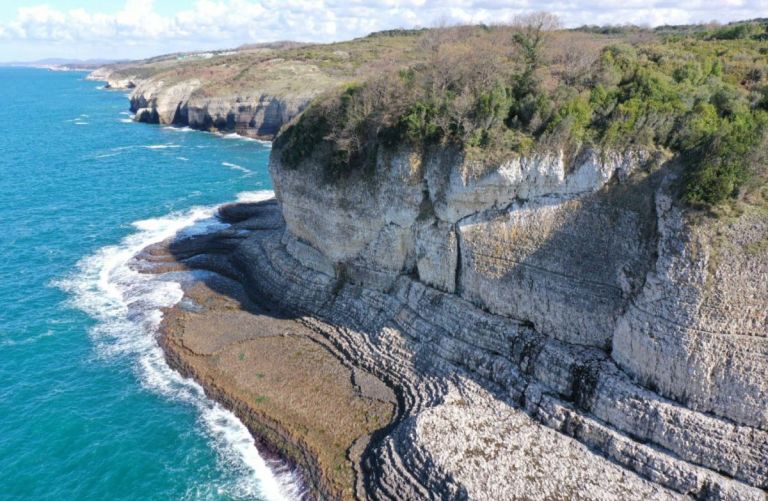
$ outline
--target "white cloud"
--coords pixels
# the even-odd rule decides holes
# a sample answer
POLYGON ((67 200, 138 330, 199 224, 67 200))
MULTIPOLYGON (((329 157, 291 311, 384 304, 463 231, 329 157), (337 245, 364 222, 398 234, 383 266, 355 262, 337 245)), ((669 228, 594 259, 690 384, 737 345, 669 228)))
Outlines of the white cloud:
MULTIPOLYGON (((440 23, 493 23, 507 21, 519 13, 541 10, 557 13, 569 27, 584 24, 673 24, 712 20, 725 21, 768 15, 768 0, 722 0, 718 2, 699 0, 624 0, 620 3, 606 0, 441 0, 197 0, 191 8, 166 16, 156 13, 154 0, 126 0, 123 9, 113 15, 80 9, 65 11, 44 4, 18 9, 14 19, 0 26, 0 46, 23 42, 25 47, 87 47, 91 53, 101 50, 124 51, 125 46, 142 46, 147 54, 196 47, 226 47, 243 43, 279 40, 328 41, 345 39, 363 35, 371 31, 401 27, 430 26, 440 23)), ((101 54, 105 56, 121 56, 126 54, 101 54)))

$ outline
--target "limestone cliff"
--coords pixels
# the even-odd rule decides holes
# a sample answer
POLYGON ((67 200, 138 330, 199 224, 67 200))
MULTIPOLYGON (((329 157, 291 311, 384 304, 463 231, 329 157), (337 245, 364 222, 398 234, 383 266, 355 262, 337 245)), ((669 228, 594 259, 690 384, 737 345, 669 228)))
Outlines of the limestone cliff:
POLYGON ((195 129, 237 133, 245 136, 264 139, 270 139, 276 135, 282 125, 301 112, 320 90, 272 92, 269 88, 263 89, 255 88, 226 93, 205 93, 206 81, 200 78, 185 79, 177 82, 170 82, 161 75, 144 77, 122 73, 116 74, 107 69, 93 71, 88 78, 107 81, 106 88, 130 90, 130 108, 138 122, 187 126, 195 129))
POLYGON ((134 79, 137 77, 133 76, 118 76, 113 74, 115 73, 110 67, 101 67, 89 73, 86 79, 88 80, 105 81, 105 88, 124 89, 130 89, 135 87, 134 79))
POLYGON ((245 136, 268 139, 276 135, 282 125, 302 111, 314 97, 312 93, 294 95, 290 94, 274 95, 256 89, 244 94, 217 96, 200 96, 195 93, 201 86, 200 80, 194 79, 167 86, 163 81, 150 80, 140 83, 131 94, 131 110, 135 113, 137 121, 152 123, 184 125, 197 129, 235 132, 245 136))
POLYGON ((183 346, 192 339, 227 343, 222 332, 188 332, 181 326, 164 340, 170 363, 198 378, 210 394, 234 409, 264 442, 277 433, 294 463, 308 470, 314 494, 324 497, 389 499, 630 498, 766 499, 768 487, 768 212, 749 202, 718 219, 692 210, 682 203, 729 203, 740 189, 765 183, 764 159, 766 112, 761 37, 726 52, 709 32, 650 45, 634 39, 564 31, 550 34, 556 42, 538 57, 530 57, 529 28, 488 26, 388 32, 330 45, 281 44, 202 54, 177 54, 93 72, 113 88, 129 89, 136 120, 276 139, 269 166, 278 202, 226 208, 221 215, 232 227, 210 235, 169 243, 161 264, 211 270, 263 309, 250 332, 237 333, 252 342, 265 331, 270 311, 298 324, 296 344, 318 343, 344 367, 335 376, 363 372, 388 387, 396 398, 391 423, 365 422, 365 438, 357 432, 334 442, 334 462, 321 457, 330 450, 296 437, 329 427, 308 398, 296 397, 297 388, 268 388, 309 421, 270 427, 265 410, 236 397, 246 377, 222 381, 199 374, 218 369, 204 349, 195 372, 183 346), (334 478, 328 467, 335 462, 346 474, 334 478), (574 65, 573 46, 584 63, 574 65), (294 127, 280 128, 301 113, 294 127))
MULTIPOLYGON (((768 489, 768 251, 768 215, 756 209, 728 219, 701 218, 694 224, 674 196, 678 172, 673 160, 638 151, 622 153, 586 151, 569 164, 557 153, 513 158, 481 174, 457 152, 445 149, 419 155, 405 149, 378 155, 376 168, 332 183, 323 182, 323 166, 311 159, 292 169, 281 164, 280 149, 274 149, 269 167, 286 224, 281 245, 297 266, 309 268, 341 290, 348 285, 405 305, 411 313, 392 313, 408 339, 419 339, 429 365, 451 363, 483 384, 494 385, 540 423, 572 437, 621 466, 678 493, 710 498, 763 497, 749 488, 768 489)), ((318 308, 317 314, 333 322, 335 313, 318 308)))

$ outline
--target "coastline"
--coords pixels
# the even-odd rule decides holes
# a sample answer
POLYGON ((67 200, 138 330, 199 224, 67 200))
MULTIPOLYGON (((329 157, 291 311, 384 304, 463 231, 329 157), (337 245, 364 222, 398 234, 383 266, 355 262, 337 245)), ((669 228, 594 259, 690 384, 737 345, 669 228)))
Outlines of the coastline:
MULTIPOLYGON (((137 264, 144 272, 157 273, 197 270, 198 278, 185 286, 186 298, 166 313, 160 342, 171 365, 202 384, 209 395, 231 409, 244 421, 260 446, 290 458, 304 474, 312 496, 320 498, 473 498, 485 496, 525 496, 533 492, 584 499, 598 494, 623 498, 676 499, 683 493, 717 489, 721 498, 761 499, 763 492, 637 441, 571 406, 565 393, 582 390, 577 380, 567 381, 561 395, 537 381, 534 374, 521 374, 495 353, 508 349, 527 359, 532 352, 538 366, 554 373, 578 378, 579 373, 569 368, 586 356, 593 363, 605 364, 586 349, 573 350, 557 342, 530 336, 519 326, 480 311, 446 294, 430 290, 404 277, 390 294, 381 294, 305 268, 287 253, 282 238, 284 225, 277 203, 272 201, 222 206, 220 213, 232 226, 226 229, 151 246, 138 256, 137 264), (345 460, 355 476, 348 484, 333 480, 322 450, 310 442, 306 429, 297 434, 299 419, 275 420, 247 390, 256 386, 271 398, 281 394, 292 411, 302 410, 312 419, 311 426, 321 426, 326 407, 324 399, 302 400, 303 389, 266 378, 246 381, 242 363, 258 352, 230 348, 268 338, 279 341, 262 350, 257 365, 274 356, 284 366, 291 356, 280 358, 286 344, 303 338, 324 348, 338 364, 365 372, 388 388, 398 404, 388 425, 367 429, 373 438, 364 447, 355 439, 346 449, 345 460), (506 341, 474 334, 476 346, 469 345, 464 323, 491 332, 519 331, 510 348, 503 348, 506 341), (660 475, 662 471, 681 471, 679 478, 660 475), (284 337, 285 324, 296 330, 284 337), (247 322, 248 329, 229 329, 247 322)), ((636 393, 622 374, 612 372, 613 387, 630 393, 599 401, 605 406, 628 401, 664 414, 684 412, 646 393, 636 393)), ((310 370, 319 366, 313 361, 305 364, 310 370)), ((684 426, 684 418, 669 425, 684 426)), ((297 381, 312 380, 304 374, 297 381)))
MULTIPOLYGON (((180 280, 184 298, 164 310, 159 330, 158 342, 170 367, 201 385, 208 397, 233 412, 249 430, 261 454, 289 465, 303 490, 298 499, 365 499, 363 476, 358 468, 361 456, 373 433, 389 423, 397 404, 395 396, 381 381, 355 367, 315 330, 267 298, 254 302, 235 279, 237 272, 209 252, 223 252, 222 241, 201 235, 196 238, 166 241, 150 245, 137 255, 133 265, 143 273, 193 272, 194 278, 180 280)), ((222 231, 235 238, 246 230, 235 221, 223 219, 234 227, 222 231)), ((238 220, 246 214, 249 204, 227 206, 238 220)))
MULTIPOLYGON (((450 294, 444 294, 401 275, 388 291, 376 291, 354 283, 343 273, 314 272, 289 249, 303 244, 286 233, 280 210, 274 201, 254 204, 226 205, 219 210, 232 227, 189 238, 177 238, 141 251, 138 261, 148 272, 207 272, 189 283, 184 298, 165 311, 159 342, 169 366, 202 385, 209 397, 236 413, 263 451, 285 458, 302 473, 311 498, 397 498, 525 496, 532 492, 588 498, 592 496, 675 498, 685 494, 717 499, 763 499, 758 487, 765 470, 759 459, 762 435, 752 444, 740 444, 728 436, 745 436, 750 430, 709 414, 695 413, 635 384, 600 351, 541 337, 527 324, 489 314, 450 294), (349 369, 353 390, 355 370, 362 370, 388 388, 397 404, 390 423, 366 431, 372 438, 366 445, 363 434, 342 447, 350 476, 346 483, 334 481, 329 462, 318 457, 325 450, 306 441, 305 430, 296 434, 298 421, 274 419, 229 371, 240 364, 237 356, 218 364, 217 354, 190 350, 185 338, 189 332, 189 317, 204 317, 194 337, 212 340, 229 336, 208 315, 224 314, 223 326, 242 313, 257 315, 246 332, 269 332, 275 320, 285 321, 296 331, 286 337, 276 330, 247 339, 265 338, 303 339, 323 348, 337 364, 349 369), (746 450, 745 466, 731 472, 718 467, 738 450, 746 450), (704 458, 689 444, 714 439, 713 453, 704 458), (499 471, 516 471, 523 477, 499 478, 499 471), (220 305, 198 311, 201 302, 220 305), (192 290, 202 284, 209 290, 192 290)), ((295 411, 301 409, 314 418, 322 412, 324 401, 308 409, 301 390, 281 388, 295 411)), ((312 258, 311 249, 304 249, 303 258, 312 258)), ((304 383, 311 374, 296 379, 304 383)))
MULTIPOLYGON (((186 377, 168 365, 165 352, 158 342, 164 309, 171 308, 183 299, 182 284, 193 277, 181 273, 162 277, 142 273, 133 266, 136 257, 146 247, 176 236, 204 234, 224 226, 213 218, 215 206, 196 206, 189 209, 132 223, 136 230, 118 243, 104 247, 78 262, 78 273, 54 284, 72 295, 72 305, 93 317, 97 322, 93 334, 96 349, 107 356, 129 354, 134 358, 140 386, 169 400, 190 406, 197 411, 200 431, 209 437, 209 445, 224 463, 232 464, 238 472, 233 489, 237 497, 277 500, 297 498, 301 488, 301 478, 280 458, 263 453, 257 448, 247 427, 228 409, 216 400, 207 397, 199 381, 186 377)), ((240 193, 237 198, 259 198, 260 193, 240 193)))
POLYGON ((189 104, 194 86, 186 88, 181 98, 173 88, 167 89, 170 95, 164 95, 163 81, 152 83, 152 78, 144 79, 133 76, 123 79, 114 79, 107 66, 89 72, 84 79, 104 83, 101 89, 126 93, 130 105, 131 119, 135 122, 180 128, 187 127, 193 130, 211 133, 224 138, 235 136, 243 139, 271 143, 281 127, 306 107, 309 103, 309 99, 299 99, 297 103, 283 102, 283 98, 262 94, 257 103, 247 106, 243 116, 239 116, 240 112, 233 111, 243 109, 242 96, 233 96, 223 99, 203 101, 194 105, 189 104))
MULTIPOLYGON (((315 499, 310 490, 324 494, 327 490, 318 471, 317 462, 301 443, 292 443, 289 433, 274 421, 265 421, 265 417, 236 394, 219 385, 214 378, 204 376, 200 369, 185 356, 183 345, 171 342, 170 318, 176 318, 183 313, 183 305, 186 297, 185 286, 196 282, 182 272, 188 269, 185 265, 169 263, 167 268, 160 267, 154 270, 158 273, 182 271, 180 276, 172 276, 169 282, 180 289, 180 296, 145 311, 146 304, 140 304, 132 314, 141 317, 153 315, 152 311, 161 312, 160 319, 149 328, 155 344, 161 353, 165 365, 182 378, 199 386, 209 400, 232 414, 248 432, 260 458, 277 484, 268 486, 269 499, 315 499)), ((148 242, 132 251, 125 266, 137 272, 137 260, 148 249, 162 247, 163 243, 174 239, 192 229, 194 234, 205 234, 213 230, 207 227, 196 229, 199 223, 214 217, 219 207, 191 208, 192 217, 180 226, 175 225, 171 237, 150 238, 148 242)), ((183 124, 159 125, 168 128, 212 134, 223 140, 237 139, 271 144, 270 138, 254 137, 234 131, 207 130, 183 124)), ((85 79, 106 83, 99 90, 121 92, 129 98, 134 85, 118 85, 89 71, 85 79)), ((251 192, 238 194, 236 203, 249 203, 251 192)), ((141 123, 136 117, 131 108, 131 122, 141 123)), ((263 199, 262 192, 255 192, 257 201, 263 199)), ((248 454, 238 450, 235 454, 248 454)))

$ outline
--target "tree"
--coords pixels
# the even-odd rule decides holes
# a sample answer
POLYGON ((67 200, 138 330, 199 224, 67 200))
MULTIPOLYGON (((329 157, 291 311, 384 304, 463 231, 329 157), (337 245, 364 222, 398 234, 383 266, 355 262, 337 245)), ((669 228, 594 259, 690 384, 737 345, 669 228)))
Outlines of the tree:
POLYGON ((530 71, 534 70, 538 65, 540 61, 541 47, 548 33, 561 27, 561 23, 557 15, 545 12, 538 12, 515 17, 512 23, 514 29, 513 40, 519 46, 522 51, 527 68, 530 71))

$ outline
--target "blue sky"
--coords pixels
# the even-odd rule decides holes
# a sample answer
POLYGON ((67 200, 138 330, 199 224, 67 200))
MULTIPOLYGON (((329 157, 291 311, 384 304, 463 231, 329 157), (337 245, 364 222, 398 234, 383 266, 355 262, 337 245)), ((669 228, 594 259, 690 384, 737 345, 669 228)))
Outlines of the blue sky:
POLYGON ((439 0, 94 0, 2 0, 0 7, 0 61, 37 59, 46 57, 87 58, 136 58, 178 51, 234 47, 244 43, 283 40, 324 42, 347 39, 383 29, 430 26, 445 23, 492 23, 508 21, 518 14, 541 10, 557 13, 566 26, 633 23, 651 25, 717 21, 722 22, 755 17, 768 17, 768 0, 622 0, 439 0))

